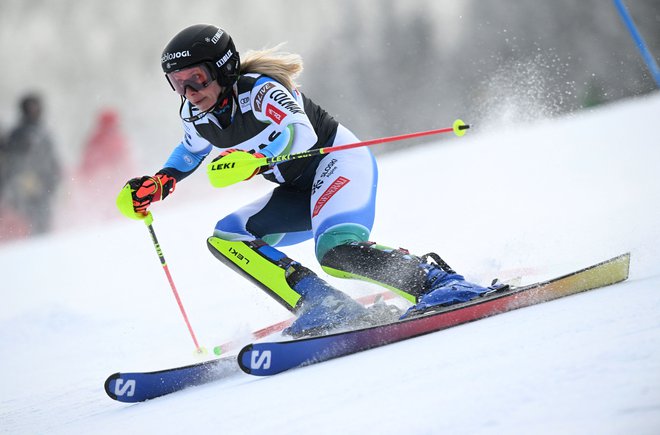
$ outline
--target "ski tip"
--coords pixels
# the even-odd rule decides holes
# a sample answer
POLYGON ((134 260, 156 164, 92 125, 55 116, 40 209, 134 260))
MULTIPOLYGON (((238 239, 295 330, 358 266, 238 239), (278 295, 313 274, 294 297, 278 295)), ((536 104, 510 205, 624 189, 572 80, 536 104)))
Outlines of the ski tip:
POLYGON ((625 270, 624 273, 625 273, 625 277, 623 277, 623 281, 629 278, 630 266, 631 253, 627 252, 611 260, 611 261, 616 262, 622 264, 625 270))
POLYGON ((250 369, 249 362, 249 355, 247 357, 248 363, 245 363, 246 354, 250 355, 253 348, 253 344, 248 344, 242 348, 238 355, 237 359, 239 366, 244 373, 248 374, 252 374, 252 370, 250 369))
POLYGON ((117 396, 114 392, 114 385, 117 379, 121 378, 121 373, 118 372, 111 375, 107 378, 105 382, 104 387, 106 393, 110 398, 114 400, 118 400, 117 396))

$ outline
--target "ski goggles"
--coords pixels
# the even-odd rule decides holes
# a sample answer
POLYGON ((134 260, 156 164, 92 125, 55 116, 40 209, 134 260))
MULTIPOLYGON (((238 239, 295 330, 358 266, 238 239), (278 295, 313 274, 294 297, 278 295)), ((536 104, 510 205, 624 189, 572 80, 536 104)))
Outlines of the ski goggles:
POLYGON ((172 72, 166 74, 167 79, 174 91, 185 97, 186 87, 189 87, 196 91, 200 91, 210 85, 216 79, 212 69, 206 64, 200 64, 172 72))

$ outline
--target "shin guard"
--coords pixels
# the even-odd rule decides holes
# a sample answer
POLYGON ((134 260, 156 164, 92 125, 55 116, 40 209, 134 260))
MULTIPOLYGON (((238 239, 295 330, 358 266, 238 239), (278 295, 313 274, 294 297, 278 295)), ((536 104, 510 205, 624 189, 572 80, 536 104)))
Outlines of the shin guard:
POLYGON ((250 241, 229 241, 214 237, 210 237, 207 241, 208 248, 214 256, 227 265, 247 278, 261 288, 291 312, 296 313, 301 303, 302 295, 293 288, 302 277, 311 272, 306 268, 289 258, 281 252, 260 240, 250 241))

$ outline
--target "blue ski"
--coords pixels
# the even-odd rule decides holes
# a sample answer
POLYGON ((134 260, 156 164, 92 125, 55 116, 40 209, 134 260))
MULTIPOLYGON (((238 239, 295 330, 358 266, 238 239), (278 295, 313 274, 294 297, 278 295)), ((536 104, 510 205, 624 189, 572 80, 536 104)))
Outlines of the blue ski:
MULTIPOLYGON (((105 390, 109 397, 115 400, 129 403, 140 402, 181 390, 187 387, 203 384, 227 377, 235 373, 240 373, 235 356, 221 358, 201 363, 151 372, 116 373, 108 377, 105 383, 105 390)), ((292 319, 288 319, 252 332, 253 339, 259 339, 280 331, 292 323, 292 319)), ((355 300, 364 304, 370 304, 377 298, 385 300, 393 297, 393 293, 387 292, 363 297, 355 300)), ((213 348, 216 355, 228 352, 241 345, 239 341, 230 341, 213 348)))
POLYGON ((361 329, 321 336, 316 336, 292 341, 255 343, 245 346, 238 355, 238 362, 242 370, 249 374, 260 376, 273 375, 294 368, 309 365, 437 331, 476 320, 585 291, 607 286, 627 279, 629 270, 630 254, 625 254, 606 261, 554 279, 498 292, 467 302, 420 313, 410 318, 392 323, 361 329))
POLYGON ((230 356, 191 365, 150 372, 116 373, 108 377, 105 383, 105 391, 111 398, 121 402, 131 403, 144 401, 175 392, 191 386, 199 385, 221 379, 240 372, 236 363, 236 356, 230 356))

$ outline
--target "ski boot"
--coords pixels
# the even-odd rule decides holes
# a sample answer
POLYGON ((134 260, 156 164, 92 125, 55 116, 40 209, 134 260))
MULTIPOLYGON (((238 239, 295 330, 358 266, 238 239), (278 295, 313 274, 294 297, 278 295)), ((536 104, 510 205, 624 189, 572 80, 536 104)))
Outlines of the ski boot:
POLYGON ((341 327, 357 327, 367 320, 368 310, 363 306, 348 296, 333 287, 306 268, 298 266, 296 271, 288 279, 293 289, 302 296, 302 303, 298 312, 298 318, 282 333, 296 338, 311 335, 322 335, 341 327))
POLYGON ((413 306, 401 316, 402 319, 429 309, 435 306, 445 306, 468 301, 501 289, 499 286, 484 287, 466 281, 463 276, 458 274, 436 254, 432 253, 419 257, 411 254, 405 249, 393 249, 370 242, 352 242, 331 248, 324 256, 321 262, 323 269, 332 276, 347 278, 355 278, 377 283, 395 292, 411 302, 413 306))
POLYGON ((209 249, 215 257, 252 281, 297 317, 294 323, 283 333, 296 337, 326 333, 332 329, 345 325, 349 327, 367 318, 368 310, 360 304, 319 278, 314 272, 288 257, 283 253, 259 239, 252 241, 230 241, 211 236, 207 242, 209 249))
POLYGON ((421 257, 420 267, 426 271, 426 281, 425 286, 428 290, 418 297, 417 303, 408 309, 400 319, 406 318, 418 313, 426 311, 434 307, 442 307, 465 302, 501 290, 501 286, 493 286, 485 287, 466 281, 462 275, 458 274, 445 262, 436 253, 430 253, 421 257), (428 261, 429 258, 433 260, 430 264, 428 261))

